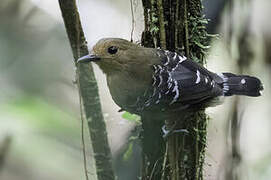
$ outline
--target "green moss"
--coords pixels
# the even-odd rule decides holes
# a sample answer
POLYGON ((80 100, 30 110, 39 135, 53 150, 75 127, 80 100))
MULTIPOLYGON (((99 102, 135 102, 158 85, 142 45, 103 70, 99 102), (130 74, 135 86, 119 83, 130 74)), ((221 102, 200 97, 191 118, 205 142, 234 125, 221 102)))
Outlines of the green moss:
POLYGON ((197 62, 203 64, 205 63, 204 60, 208 50, 210 48, 209 44, 210 40, 210 36, 208 34, 206 30, 206 26, 204 26, 208 23, 207 19, 202 16, 197 17, 193 17, 192 15, 188 17, 189 19, 188 23, 189 31, 189 39, 190 57, 197 62))
MULTIPOLYGON (((145 28, 144 33, 149 31, 151 36, 142 40, 144 45, 150 45, 149 40, 150 38, 159 45, 161 44, 160 33, 161 29, 159 29, 161 24, 165 25, 166 43, 167 49, 174 51, 185 51, 186 55, 195 61, 201 64, 205 64, 205 58, 208 53, 209 48, 210 36, 207 32, 205 26, 208 22, 206 18, 201 13, 202 7, 201 0, 192 0, 188 1, 178 0, 173 0, 167 3, 163 2, 163 13, 164 18, 162 23, 159 21, 161 20, 157 10, 157 1, 149 0, 147 4, 147 0, 146 0, 144 2, 145 28)), ((178 175, 175 179, 189 179, 198 180, 203 179, 203 167, 205 156, 207 129, 206 131, 208 118, 203 110, 198 112, 189 114, 181 117, 179 113, 167 122, 177 122, 177 129, 187 129, 190 135, 175 134, 169 137, 168 154, 170 163, 166 165, 166 176, 173 178, 178 175), (177 170, 173 169, 177 166, 177 170), (173 168, 169 170, 169 166, 173 168)), ((157 119, 153 118, 142 118, 143 128, 145 132, 154 131, 155 126, 159 132, 160 126, 150 124, 157 124, 157 119), (148 127, 152 127, 149 130, 148 127)), ((151 154, 149 158, 151 162, 149 164, 150 166, 154 165, 159 158, 151 154)), ((156 148, 163 146, 164 142, 160 142, 147 147, 156 148)), ((158 155, 164 154, 166 152, 159 152, 158 155)), ((143 147, 143 151, 150 151, 143 147)), ((150 173, 148 171, 143 173, 144 174, 150 173)), ((147 169, 153 167, 144 167, 147 169)))

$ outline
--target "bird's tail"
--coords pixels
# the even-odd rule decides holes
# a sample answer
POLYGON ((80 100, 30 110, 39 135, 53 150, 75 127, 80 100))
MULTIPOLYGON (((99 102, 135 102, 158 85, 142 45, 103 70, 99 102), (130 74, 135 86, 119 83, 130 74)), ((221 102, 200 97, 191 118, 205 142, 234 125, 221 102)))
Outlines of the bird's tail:
POLYGON ((261 95, 261 91, 263 90, 263 86, 261 82, 258 78, 250 76, 244 75, 237 75, 230 73, 222 73, 221 78, 222 76, 223 82, 223 88, 224 96, 239 95, 243 95, 256 97, 261 95))

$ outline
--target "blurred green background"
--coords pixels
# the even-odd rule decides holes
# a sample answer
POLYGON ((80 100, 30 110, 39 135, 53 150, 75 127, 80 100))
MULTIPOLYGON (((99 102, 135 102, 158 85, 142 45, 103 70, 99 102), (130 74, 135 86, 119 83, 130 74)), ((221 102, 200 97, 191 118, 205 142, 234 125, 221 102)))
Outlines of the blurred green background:
MULTIPOLYGON (((83 158, 82 152, 79 107, 77 88, 73 83, 75 72, 71 51, 63 24, 57 0, 1 0, 0 7, 0 166, 0 180, 75 180, 84 179, 83 158)), ((238 38, 243 35, 245 28, 248 32, 244 39, 251 47, 252 61, 250 66, 245 68, 244 73, 257 76, 263 80, 265 90, 263 96, 258 98, 240 97, 240 117, 242 118, 240 144, 242 159, 241 164, 237 170, 241 173, 242 179, 257 179, 266 180, 271 179, 271 107, 270 103, 271 57, 271 11, 270 13, 271 3, 265 0, 239 1, 234 2, 230 13, 227 6, 223 12, 217 31, 221 36, 213 41, 207 61, 207 67, 211 70, 217 72, 238 72, 238 65, 236 61, 240 55, 238 43, 238 38)), ((90 47, 99 39, 103 37, 117 37, 129 39, 132 26, 130 2, 126 0, 80 0, 78 4, 84 30, 90 47)), ((139 148, 134 148, 134 153, 129 155, 131 147, 129 138, 136 124, 122 118, 118 107, 114 104, 106 87, 105 77, 98 68, 94 66, 99 87, 104 115, 106 120, 110 144, 115 161, 115 167, 121 180, 134 180, 137 176, 138 170, 139 148)), ((227 124, 230 119, 234 97, 226 99, 224 104, 214 108, 208 108, 207 112, 211 118, 209 124, 207 158, 205 169, 205 176, 207 180, 225 179, 223 173, 228 166, 226 162, 230 148, 230 136, 227 132, 227 124)), ((143 26, 142 12, 140 1, 133 0, 136 23, 133 39, 138 42, 143 26)), ((94 165, 87 129, 85 129, 85 138, 87 142, 87 151, 90 178, 95 180, 94 165)))

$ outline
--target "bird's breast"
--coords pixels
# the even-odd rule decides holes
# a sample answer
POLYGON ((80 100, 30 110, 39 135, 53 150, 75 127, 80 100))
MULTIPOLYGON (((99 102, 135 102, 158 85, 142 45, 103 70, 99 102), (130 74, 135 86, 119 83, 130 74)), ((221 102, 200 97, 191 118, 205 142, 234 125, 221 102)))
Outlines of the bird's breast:
POLYGON ((107 82, 111 96, 115 103, 123 109, 127 111, 133 112, 135 110, 132 108, 136 108, 136 104, 138 99, 146 90, 151 82, 146 82, 138 80, 133 78, 128 75, 127 76, 119 75, 113 75, 115 76, 111 76, 107 77, 107 82))

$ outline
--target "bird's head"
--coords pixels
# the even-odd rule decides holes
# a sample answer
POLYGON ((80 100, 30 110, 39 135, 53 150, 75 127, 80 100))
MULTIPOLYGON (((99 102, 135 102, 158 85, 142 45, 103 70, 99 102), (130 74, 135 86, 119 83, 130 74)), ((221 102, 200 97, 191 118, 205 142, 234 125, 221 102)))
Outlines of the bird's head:
POLYGON ((153 49, 143 47, 123 39, 115 38, 105 38, 98 41, 94 46, 90 54, 82 57, 77 60, 78 63, 87 62, 95 62, 102 70, 106 74, 110 74, 136 68, 144 67, 149 64, 150 65, 154 56, 156 55, 153 49))

